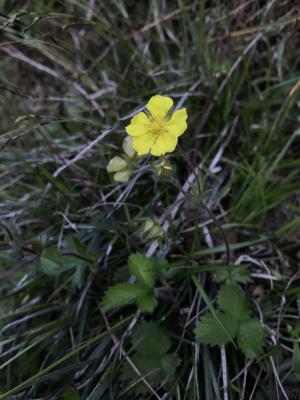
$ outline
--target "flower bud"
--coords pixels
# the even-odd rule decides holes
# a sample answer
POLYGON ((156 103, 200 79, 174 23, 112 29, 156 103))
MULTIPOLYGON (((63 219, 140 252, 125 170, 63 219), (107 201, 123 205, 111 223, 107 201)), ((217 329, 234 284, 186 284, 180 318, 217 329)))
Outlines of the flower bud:
POLYGON ((131 173, 131 171, 127 170, 123 170, 125 171, 116 172, 118 173, 114 174, 113 179, 117 182, 127 182, 129 180, 131 173))
POLYGON ((163 236, 164 233, 162 227, 157 223, 150 219, 147 219, 144 224, 143 229, 143 233, 147 238, 148 239, 154 239, 163 236))
POLYGON ((127 165, 126 161, 122 158, 118 156, 114 157, 109 161, 109 162, 107 166, 107 171, 110 172, 115 172, 120 171, 125 168, 126 168, 127 165))
POLYGON ((122 146, 125 153, 128 157, 132 158, 136 153, 132 146, 132 138, 129 136, 123 140, 123 142, 122 146))

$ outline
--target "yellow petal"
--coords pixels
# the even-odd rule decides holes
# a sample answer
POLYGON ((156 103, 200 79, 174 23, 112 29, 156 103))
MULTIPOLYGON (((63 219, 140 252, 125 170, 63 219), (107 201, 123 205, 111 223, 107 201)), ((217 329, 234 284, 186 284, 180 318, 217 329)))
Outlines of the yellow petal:
POLYGON ((150 127, 151 127, 151 123, 145 113, 141 112, 137 114, 131 119, 130 125, 126 126, 125 129, 128 135, 133 136, 138 136, 143 135, 148 132, 150 127))
POLYGON ((187 124, 186 122, 188 115, 187 117, 187 112, 185 108, 182 108, 174 113, 171 118, 168 122, 166 122, 165 126, 170 133, 177 137, 181 135, 185 132, 187 128, 187 124))
POLYGON ((157 95, 156 95, 152 97, 151 98, 147 104, 147 108, 148 110, 154 118, 159 119, 163 119, 171 108, 173 104, 173 100, 169 97, 157 95))
POLYGON ((131 124, 146 124, 146 125, 150 123, 150 122, 147 116, 144 112, 141 112, 137 114, 131 119, 131 124))
POLYGON ((153 134, 149 133, 144 135, 136 137, 133 137, 132 145, 135 150, 138 154, 138 155, 142 155, 147 154, 150 150, 151 147, 155 140, 155 136, 153 134))
POLYGON ((175 149, 178 141, 177 137, 167 132, 165 133, 161 133, 151 148, 151 154, 155 156, 159 156, 163 155, 168 152, 173 152, 175 149))
POLYGON ((114 157, 109 161, 109 162, 107 166, 107 171, 110 172, 116 172, 121 170, 127 166, 127 164, 125 160, 118 156, 114 157))
POLYGON ((123 140, 122 147, 126 155, 130 157, 133 157, 135 153, 135 151, 132 146, 132 137, 128 136, 123 140))
POLYGON ((116 182, 127 182, 129 180, 131 173, 129 170, 124 170, 126 171, 121 171, 116 173, 113 177, 116 182))

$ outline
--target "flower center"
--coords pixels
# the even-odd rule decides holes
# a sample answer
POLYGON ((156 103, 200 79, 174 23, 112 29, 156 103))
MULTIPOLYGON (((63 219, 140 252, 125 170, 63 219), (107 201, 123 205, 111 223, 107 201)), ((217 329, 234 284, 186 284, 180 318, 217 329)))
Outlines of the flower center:
POLYGON ((159 120, 154 120, 152 123, 152 132, 156 139, 160 136, 159 135, 166 131, 165 125, 163 121, 159 120))

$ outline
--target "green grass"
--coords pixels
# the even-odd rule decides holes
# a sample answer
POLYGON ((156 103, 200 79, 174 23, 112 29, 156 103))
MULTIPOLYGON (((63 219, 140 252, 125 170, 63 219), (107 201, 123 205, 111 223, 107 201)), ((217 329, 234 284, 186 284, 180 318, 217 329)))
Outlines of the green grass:
POLYGON ((0 0, 0 131, 0 399, 173 399, 179 400, 254 399, 298 399, 300 370, 299 351, 300 153, 299 106, 299 12, 296 1, 159 1, 108 0, 22 1, 0 0), (166 156, 174 169, 170 176, 158 177, 153 166, 159 160, 147 156, 139 159, 129 183, 116 184, 106 170, 109 160, 119 154, 129 119, 155 94, 168 95, 189 111, 188 128, 175 152, 166 156), (253 316, 262 322, 266 335, 262 354, 254 359, 246 358, 236 342, 220 346, 205 345, 195 338, 195 325, 209 310, 214 316, 222 279, 236 279, 235 273, 242 277, 238 284, 247 298, 253 316), (155 294, 157 304, 153 312, 142 312, 135 303, 111 309, 104 308, 102 302, 109 286, 134 280, 127 266, 130 255, 138 252, 150 257, 155 268, 155 294), (142 233, 142 225, 150 218, 164 229, 157 241, 142 233), (148 355, 135 338, 148 329, 153 332, 154 346, 149 339, 148 355))

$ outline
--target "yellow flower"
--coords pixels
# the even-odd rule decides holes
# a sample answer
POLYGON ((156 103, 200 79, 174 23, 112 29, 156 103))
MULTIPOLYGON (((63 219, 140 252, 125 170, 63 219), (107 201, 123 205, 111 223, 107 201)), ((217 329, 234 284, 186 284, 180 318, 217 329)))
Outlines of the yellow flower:
POLYGON ((153 156, 160 156, 175 150, 178 141, 178 137, 186 131, 187 127, 187 112, 185 108, 179 109, 170 116, 170 110, 173 105, 173 100, 168 97, 157 95, 151 98, 147 105, 147 113, 141 112, 135 115, 131 120, 130 125, 125 127, 127 134, 133 137, 132 144, 138 155, 142 155, 146 154, 150 151, 153 156))

